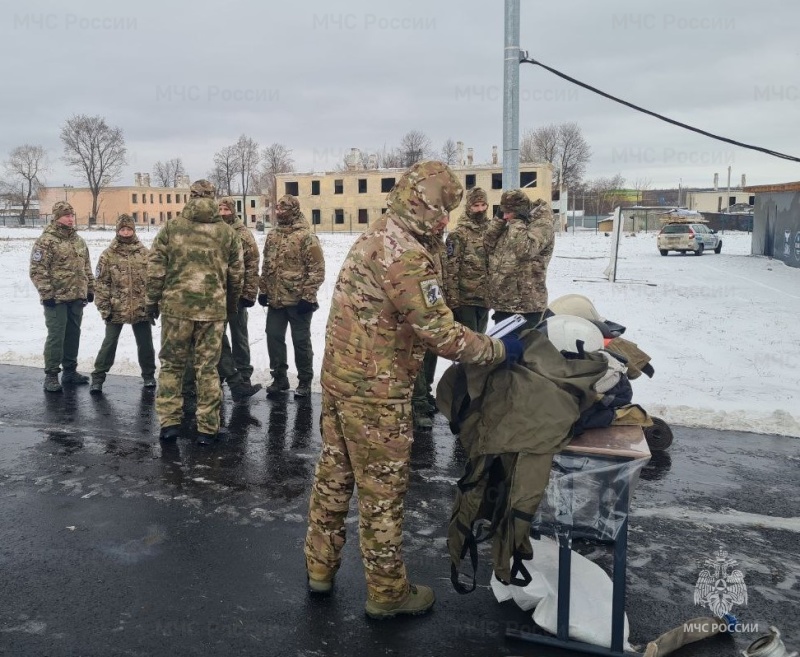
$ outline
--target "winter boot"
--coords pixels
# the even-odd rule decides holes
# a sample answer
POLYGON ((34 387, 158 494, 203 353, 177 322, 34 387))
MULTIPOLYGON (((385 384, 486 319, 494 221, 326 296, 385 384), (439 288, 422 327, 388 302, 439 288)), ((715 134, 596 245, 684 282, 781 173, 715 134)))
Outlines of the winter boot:
POLYGON ((89 377, 78 373, 74 370, 65 370, 62 375, 62 379, 61 380, 62 384, 80 385, 89 383, 89 377))
POLYGON ((299 383, 295 391, 294 396, 297 398, 309 397, 311 393, 310 387, 310 383, 306 382, 299 382, 299 383))
POLYGON ((143 388, 155 388, 157 385, 156 378, 152 375, 143 376, 143 388))
POLYGON ((229 387, 232 397, 235 402, 241 402, 246 400, 254 395, 263 388, 261 384, 251 385, 246 385, 240 382, 241 383, 229 383, 229 387))
POLYGON ((419 401, 414 401, 412 405, 413 424, 414 430, 426 431, 433 429, 433 421, 430 415, 427 401, 423 399, 419 401))
POLYGON ((328 595, 332 592, 334 581, 333 579, 327 580, 323 580, 315 579, 309 576, 308 579, 308 588, 309 592, 320 595, 328 595))
POLYGON ((209 433, 197 432, 196 443, 199 446, 210 446, 214 444, 217 438, 217 434, 211 434, 209 433))
POLYGON ((410 585, 410 589, 404 598, 396 602, 380 603, 368 599, 364 609, 368 617, 375 619, 382 619, 391 618, 399 614, 410 615, 419 615, 428 612, 435 602, 435 596, 433 590, 429 587, 421 585, 410 585))
POLYGON ((102 395, 103 381, 93 377, 89 390, 90 394, 95 395, 102 395))
POLYGON ((57 373, 47 373, 45 377, 44 386, 44 391, 53 393, 62 392, 62 387, 59 382, 59 378, 57 373))
POLYGON ((268 396, 270 395, 279 393, 290 389, 288 378, 284 377, 274 377, 272 383, 267 387, 266 392, 268 396))
POLYGON ((181 427, 178 425, 173 425, 167 426, 161 428, 160 432, 159 437, 161 441, 169 442, 173 442, 180 436, 181 432, 181 427))

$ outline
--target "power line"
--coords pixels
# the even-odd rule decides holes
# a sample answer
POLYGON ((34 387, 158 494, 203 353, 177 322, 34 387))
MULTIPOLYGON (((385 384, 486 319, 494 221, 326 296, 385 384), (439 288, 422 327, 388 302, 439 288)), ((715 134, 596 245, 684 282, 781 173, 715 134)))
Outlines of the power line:
POLYGON ((800 162, 800 158, 763 147, 748 144, 714 134, 698 128, 693 127, 681 122, 643 108, 602 91, 590 85, 580 81, 540 62, 530 58, 526 56, 520 58, 520 63, 527 63, 539 66, 561 78, 611 100, 666 122, 708 137, 747 149, 753 150, 783 159, 795 162, 800 162))

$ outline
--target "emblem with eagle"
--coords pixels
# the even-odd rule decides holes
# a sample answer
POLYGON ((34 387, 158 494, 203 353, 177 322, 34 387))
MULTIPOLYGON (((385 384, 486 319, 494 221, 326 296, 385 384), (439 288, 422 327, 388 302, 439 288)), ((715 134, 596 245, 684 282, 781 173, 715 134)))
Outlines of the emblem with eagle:
POLYGON ((742 571, 738 569, 729 570, 738 564, 737 560, 729 558, 728 552, 720 548, 715 558, 705 560, 704 563, 708 568, 702 570, 699 575, 695 586, 694 601, 695 605, 706 607, 717 617, 721 617, 728 613, 734 605, 747 605, 747 591, 742 571))

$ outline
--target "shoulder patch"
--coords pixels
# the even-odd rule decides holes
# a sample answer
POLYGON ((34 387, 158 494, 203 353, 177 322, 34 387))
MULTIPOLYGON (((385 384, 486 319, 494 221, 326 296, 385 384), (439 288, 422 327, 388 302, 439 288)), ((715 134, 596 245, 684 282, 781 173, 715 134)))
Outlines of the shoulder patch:
POLYGON ((444 301, 439 281, 435 279, 431 279, 429 280, 421 281, 420 286, 426 305, 429 308, 435 306, 444 301))
POLYGON ((38 262, 42 260, 43 254, 41 249, 40 248, 36 248, 32 253, 32 254, 31 258, 33 262, 38 262))
POLYGON ((446 242, 446 252, 448 257, 452 257, 454 254, 455 250, 455 246, 452 240, 448 239, 446 242))
POLYGON ((100 262, 99 261, 96 267, 95 273, 95 277, 97 278, 100 278, 102 269, 101 266, 100 262))

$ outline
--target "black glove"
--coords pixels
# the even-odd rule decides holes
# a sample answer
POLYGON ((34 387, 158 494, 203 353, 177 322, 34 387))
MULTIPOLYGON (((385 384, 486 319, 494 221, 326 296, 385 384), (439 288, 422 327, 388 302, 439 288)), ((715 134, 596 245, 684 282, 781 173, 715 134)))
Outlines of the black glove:
POLYGON ((145 311, 148 316, 153 324, 160 314, 160 310, 159 309, 158 304, 147 304, 145 311))
POLYGON ((268 295, 263 293, 258 295, 257 299, 259 304, 265 307, 268 306, 268 295))
POLYGON ((94 301, 95 296, 94 293, 90 291, 90 292, 87 293, 86 300, 89 303, 95 302, 94 301))
POLYGON ((239 299, 239 308, 248 308, 253 307, 255 302, 252 300, 243 297, 239 299))
POLYGON ((55 299, 54 298, 50 298, 43 301, 42 302, 43 306, 53 308, 51 307, 55 307, 56 303, 55 299))
POLYGON ((500 338, 501 342, 504 344, 506 352, 506 357, 505 362, 508 367, 521 361, 524 351, 524 345, 520 339, 513 333, 500 338))
POLYGON ((319 308, 318 303, 312 303, 302 298, 297 305, 297 312, 302 315, 305 314, 312 313, 319 308))

